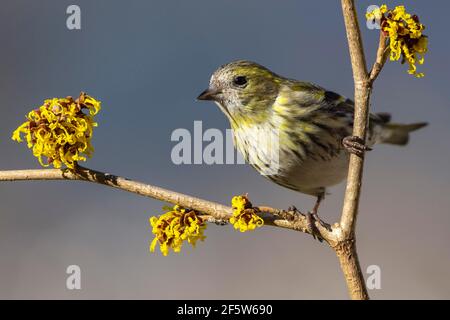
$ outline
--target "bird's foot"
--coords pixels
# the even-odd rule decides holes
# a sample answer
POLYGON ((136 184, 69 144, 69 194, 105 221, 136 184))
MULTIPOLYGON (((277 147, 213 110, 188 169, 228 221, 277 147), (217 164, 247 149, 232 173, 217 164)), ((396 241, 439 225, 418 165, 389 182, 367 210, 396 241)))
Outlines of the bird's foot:
POLYGON ((327 223, 321 220, 317 213, 318 212, 309 212, 305 215, 307 222, 307 230, 313 237, 315 239, 319 240, 319 242, 323 242, 323 239, 318 229, 317 230, 316 222, 318 222, 321 226, 329 231, 332 231, 331 227, 332 226, 327 223))
POLYGON ((363 156, 365 151, 369 151, 373 150, 369 147, 365 145, 364 141, 360 138, 356 136, 346 136, 342 141, 342 143, 345 149, 350 153, 357 155, 358 157, 362 157, 363 156))
POLYGON ((304 214, 298 210, 295 206, 290 206, 287 211, 290 215, 291 219, 293 218, 293 215, 298 216, 305 217, 307 221, 306 227, 309 234, 310 234, 314 237, 313 238, 318 240, 323 243, 323 239, 321 235, 319 230, 317 229, 316 222, 318 222, 321 226, 329 231, 332 231, 331 225, 321 220, 317 213, 317 206, 311 211, 304 214))
POLYGON ((314 212, 314 211, 310 213, 314 219, 316 221, 324 228, 331 232, 332 230, 331 225, 325 222, 318 216, 317 212, 314 212))

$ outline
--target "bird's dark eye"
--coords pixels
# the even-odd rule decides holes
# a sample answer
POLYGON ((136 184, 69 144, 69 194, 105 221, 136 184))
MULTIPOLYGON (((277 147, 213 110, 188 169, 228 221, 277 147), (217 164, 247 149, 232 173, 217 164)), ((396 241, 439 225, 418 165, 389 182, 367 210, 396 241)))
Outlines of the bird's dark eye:
POLYGON ((247 83, 247 78, 244 76, 237 76, 233 79, 233 83, 237 86, 245 86, 247 83))

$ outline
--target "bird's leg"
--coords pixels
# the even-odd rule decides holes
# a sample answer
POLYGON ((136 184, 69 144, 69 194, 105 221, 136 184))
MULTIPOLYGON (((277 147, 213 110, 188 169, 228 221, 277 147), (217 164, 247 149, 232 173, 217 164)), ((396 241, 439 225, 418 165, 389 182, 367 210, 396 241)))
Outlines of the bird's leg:
POLYGON ((310 213, 315 220, 320 223, 320 225, 330 231, 331 231, 331 226, 327 223, 321 220, 318 214, 318 210, 321 203, 325 196, 325 191, 319 195, 318 196, 315 204, 312 211, 310 213))
POLYGON ((323 227, 330 231, 332 230, 330 225, 321 220, 318 214, 318 210, 321 202, 324 198, 325 194, 325 190, 317 196, 316 202, 312 210, 304 214, 298 210, 295 206, 290 206, 287 212, 291 214, 295 214, 300 216, 304 216, 306 219, 306 228, 309 234, 313 235, 313 238, 323 242, 323 239, 320 234, 315 224, 317 222, 323 227))
POLYGON ((304 214, 297 209, 293 204, 292 206, 288 207, 288 210, 289 214, 292 214, 305 217, 307 221, 306 226, 308 233, 312 235, 314 239, 318 239, 321 243, 323 240, 320 236, 314 223, 315 222, 315 218, 313 216, 311 212, 304 214))
POLYGON ((342 143, 345 149, 350 153, 357 155, 358 157, 362 157, 363 156, 365 151, 369 151, 373 150, 369 147, 365 145, 364 141, 360 138, 356 136, 346 136, 342 141, 342 143))
POLYGON ((315 221, 315 219, 311 213, 312 212, 309 212, 305 215, 307 223, 306 226, 308 233, 310 233, 313 237, 315 239, 319 240, 319 242, 322 242, 323 240, 318 231, 314 223, 315 221))
POLYGON ((321 243, 323 240, 318 233, 315 223, 316 221, 323 227, 330 231, 332 230, 330 225, 321 220, 318 214, 318 210, 321 203, 324 198, 325 192, 324 190, 324 192, 318 195, 316 202, 312 210, 306 214, 308 232, 312 234, 315 239, 317 235, 317 238, 321 243))

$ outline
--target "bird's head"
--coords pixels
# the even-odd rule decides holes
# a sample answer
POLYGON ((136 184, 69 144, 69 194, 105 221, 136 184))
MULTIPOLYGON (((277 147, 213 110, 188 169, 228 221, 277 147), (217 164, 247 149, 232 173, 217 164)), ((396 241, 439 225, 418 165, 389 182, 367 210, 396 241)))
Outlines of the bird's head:
POLYGON ((263 121, 268 114, 277 96, 280 85, 284 79, 262 66, 253 62, 241 60, 229 63, 218 68, 211 77, 209 87, 199 95, 197 99, 214 101, 227 116, 232 124, 238 125, 242 122, 255 121, 263 121))

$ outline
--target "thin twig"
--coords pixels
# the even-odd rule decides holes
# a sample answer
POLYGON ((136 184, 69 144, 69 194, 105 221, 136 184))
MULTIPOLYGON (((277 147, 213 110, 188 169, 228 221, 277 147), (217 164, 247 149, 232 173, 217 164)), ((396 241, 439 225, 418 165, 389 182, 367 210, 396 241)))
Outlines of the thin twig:
MULTIPOLYGON (((232 208, 224 205, 155 186, 132 180, 115 175, 85 168, 78 166, 75 171, 70 170, 50 169, 24 170, 12 170, 0 171, 0 181, 20 181, 43 180, 70 180, 90 182, 116 188, 136 194, 171 203, 195 210, 203 214, 205 218, 212 222, 227 220, 232 216, 232 208)), ((258 211, 262 214, 266 213, 270 216, 263 216, 265 224, 308 233, 307 223, 305 218, 300 216, 296 219, 286 220, 288 215, 286 211, 269 207, 259 207, 258 211), (286 212, 285 216, 280 213, 286 212)), ((323 238, 333 240, 332 233, 320 226, 317 227, 323 238)))
POLYGON ((369 78, 370 84, 372 85, 375 80, 376 80, 388 58, 390 51, 389 47, 387 45, 387 37, 383 31, 380 31, 379 42, 378 50, 377 51, 376 60, 371 70, 369 78))

